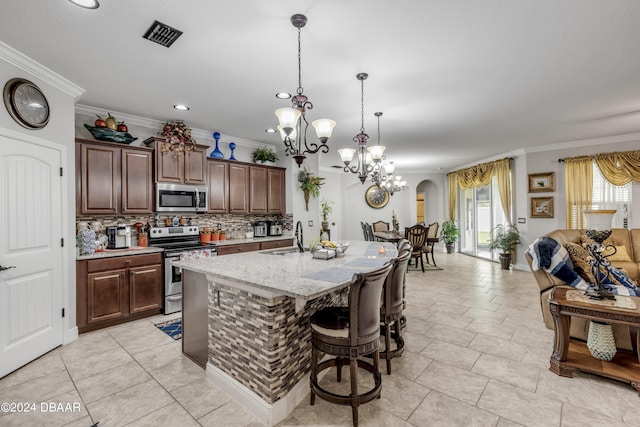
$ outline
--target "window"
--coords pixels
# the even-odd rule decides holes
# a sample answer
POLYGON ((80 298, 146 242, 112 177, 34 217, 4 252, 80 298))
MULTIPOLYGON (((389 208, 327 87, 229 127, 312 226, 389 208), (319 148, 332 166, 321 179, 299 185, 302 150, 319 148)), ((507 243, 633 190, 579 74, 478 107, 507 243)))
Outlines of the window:
POLYGON ((614 209, 617 211, 613 218, 612 225, 613 228, 630 228, 631 220, 632 194, 632 182, 622 186, 616 186, 610 183, 606 180, 595 162, 593 162, 593 176, 592 209, 614 209))

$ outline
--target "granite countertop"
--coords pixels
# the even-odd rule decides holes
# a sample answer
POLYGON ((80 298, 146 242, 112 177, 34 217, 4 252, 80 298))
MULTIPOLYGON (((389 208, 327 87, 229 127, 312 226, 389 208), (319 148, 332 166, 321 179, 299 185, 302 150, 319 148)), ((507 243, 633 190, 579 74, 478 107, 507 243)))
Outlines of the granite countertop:
POLYGON ((397 251, 393 243, 378 242, 352 241, 344 257, 325 260, 312 258, 312 253, 289 252, 283 255, 274 255, 273 252, 286 252, 292 248, 284 248, 189 260, 175 261, 173 265, 199 273, 205 274, 212 282, 218 280, 232 286, 236 284, 240 287, 265 291, 275 296, 282 295, 293 297, 302 301, 308 301, 348 285, 354 273, 372 271, 397 255, 397 251), (378 254, 379 246, 384 246, 387 251, 383 256, 378 254))
POLYGON ((76 256, 76 260, 83 260, 100 259, 113 257, 130 256, 153 253, 163 252, 164 249, 156 247, 132 247, 124 249, 109 249, 92 254, 78 255, 76 256))

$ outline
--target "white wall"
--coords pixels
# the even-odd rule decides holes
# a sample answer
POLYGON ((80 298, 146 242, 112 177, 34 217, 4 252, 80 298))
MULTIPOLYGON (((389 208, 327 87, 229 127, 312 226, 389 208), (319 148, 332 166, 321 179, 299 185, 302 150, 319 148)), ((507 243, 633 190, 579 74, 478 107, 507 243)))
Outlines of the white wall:
POLYGON ((28 79, 40 87, 50 104, 50 121, 45 128, 38 130, 29 130, 22 127, 13 120, 4 107, 0 107, 0 132, 23 135, 27 140, 35 138, 54 147, 62 147, 64 154, 62 161, 64 170, 63 183, 63 221, 61 225, 62 235, 66 243, 63 252, 63 303, 66 309, 64 341, 69 342, 77 338, 76 317, 75 249, 75 164, 74 119, 75 98, 82 93, 82 89, 60 76, 36 63, 4 44, 0 41, 0 81, 3 86, 9 79, 17 77, 28 79))

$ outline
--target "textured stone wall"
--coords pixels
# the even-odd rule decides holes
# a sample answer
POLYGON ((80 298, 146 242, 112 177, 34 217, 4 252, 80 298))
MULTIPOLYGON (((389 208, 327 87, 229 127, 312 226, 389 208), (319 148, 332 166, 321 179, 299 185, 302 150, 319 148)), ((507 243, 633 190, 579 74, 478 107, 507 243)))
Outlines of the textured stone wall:
POLYGON ((273 403, 281 398, 308 372, 311 354, 309 316, 320 308, 333 305, 340 305, 348 288, 308 302, 302 311, 295 313, 295 299, 287 297, 269 299, 222 285, 209 283, 209 362, 257 394, 268 403, 273 403), (216 290, 220 292, 220 305, 215 307, 213 294, 216 290))

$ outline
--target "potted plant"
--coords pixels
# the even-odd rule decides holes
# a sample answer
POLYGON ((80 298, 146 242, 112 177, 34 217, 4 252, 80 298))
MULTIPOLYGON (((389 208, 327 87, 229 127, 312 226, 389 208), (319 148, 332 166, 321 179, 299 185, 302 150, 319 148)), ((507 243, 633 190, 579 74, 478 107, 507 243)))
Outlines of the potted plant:
POLYGON ((279 159, 275 153, 275 152, 265 146, 260 148, 255 149, 252 153, 252 160, 254 163, 269 164, 273 164, 279 159))
POLYGON ((459 229, 455 223, 455 220, 448 220, 443 222, 440 234, 440 238, 442 239, 445 244, 448 254, 453 253, 455 248, 455 243, 460 234, 459 229))
POLYGON ((520 243, 520 233, 516 226, 512 224, 502 225, 504 224, 498 224, 491 232, 491 238, 489 242, 489 249, 499 249, 501 252, 499 256, 502 269, 509 271, 512 260, 512 254, 515 249, 516 245, 520 243))
POLYGON ((305 202, 305 206, 307 211, 309 210, 308 205, 310 196, 317 197, 319 196, 320 186, 324 184, 324 178, 319 177, 314 175, 306 168, 298 173, 298 179, 299 187, 303 190, 304 194, 305 202))
POLYGON ((203 243, 209 243, 211 239, 211 234, 210 230, 206 227, 204 227, 204 228, 200 230, 200 242, 203 243))
POLYGON ((323 231, 328 231, 329 229, 329 225, 328 218, 330 213, 332 213, 332 206, 330 206, 334 203, 332 201, 328 201, 325 199, 323 199, 320 205, 321 205, 322 215, 322 223, 321 223, 323 231))

